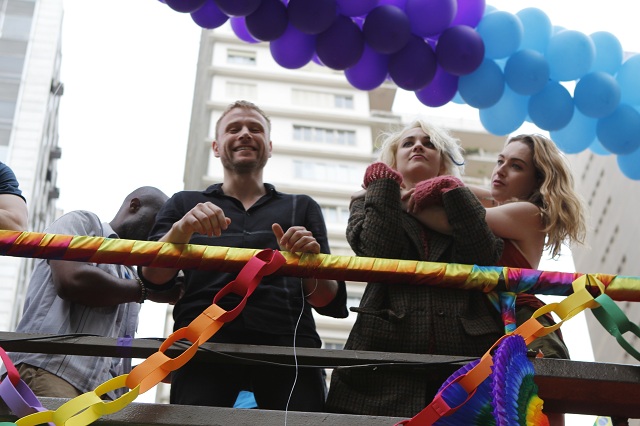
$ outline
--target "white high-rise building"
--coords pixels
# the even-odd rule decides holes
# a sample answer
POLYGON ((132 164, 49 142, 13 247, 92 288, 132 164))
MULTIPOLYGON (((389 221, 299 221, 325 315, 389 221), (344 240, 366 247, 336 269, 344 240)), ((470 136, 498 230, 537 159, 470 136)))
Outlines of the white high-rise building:
MULTIPOLYGON (((58 104, 64 88, 59 79, 61 51, 62 0, 0 0, 0 160, 10 166, 15 173, 27 202, 29 210, 29 231, 41 231, 55 216, 55 201, 58 197, 56 160, 61 154, 58 144, 58 104)), ((0 261, 0 300, 4 300, 0 307, 0 330, 13 330, 21 313, 26 286, 32 263, 31 259, 16 258, 1 256, 0 261)))

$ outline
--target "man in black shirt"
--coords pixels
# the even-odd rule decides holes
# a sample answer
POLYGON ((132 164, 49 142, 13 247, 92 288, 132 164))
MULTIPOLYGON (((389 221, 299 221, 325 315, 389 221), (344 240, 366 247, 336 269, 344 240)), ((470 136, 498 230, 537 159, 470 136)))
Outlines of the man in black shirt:
MULTIPOLYGON (((149 239, 166 242, 260 249, 268 248, 307 253, 329 253, 326 228, 319 205, 308 196, 279 193, 272 185, 263 182, 263 170, 271 153, 270 120, 260 108, 248 101, 236 101, 225 110, 216 125, 216 139, 212 145, 214 155, 220 158, 224 171, 223 182, 211 186, 204 191, 182 191, 174 194, 158 214, 149 239)), ((345 283, 331 280, 273 276, 266 276, 254 291, 240 315, 214 335, 211 341, 216 342, 307 347, 320 347, 321 342, 316 330, 311 307, 321 314, 339 318, 347 317, 345 283)), ((265 365, 250 366, 218 365, 191 361, 173 374, 171 389, 171 403, 231 407, 240 390, 253 390, 259 409, 308 411, 324 411, 325 387, 323 370, 316 368, 300 368, 265 365)), ((211 271, 185 270, 184 295, 174 308, 175 330, 186 326, 209 306, 217 292, 235 278, 236 274, 211 271)), ((141 267, 141 277, 149 287, 168 285, 179 271, 171 269, 141 267)), ((223 309, 232 309, 239 300, 228 294, 218 304, 223 309)))

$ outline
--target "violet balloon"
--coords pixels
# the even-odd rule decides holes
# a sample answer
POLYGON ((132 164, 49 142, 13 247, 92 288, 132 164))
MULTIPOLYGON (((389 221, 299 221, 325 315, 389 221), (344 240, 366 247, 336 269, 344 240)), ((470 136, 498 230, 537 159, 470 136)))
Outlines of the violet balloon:
POLYGON ((317 36, 316 43, 316 52, 320 60, 328 67, 337 70, 343 70, 355 65, 359 60, 362 55, 364 48, 364 37, 359 27, 350 19, 340 14, 328 29, 317 36))
POLYGON ((439 65, 449 73, 458 76, 469 74, 477 69, 483 61, 484 55, 484 44, 482 39, 478 33, 471 27, 464 25, 458 25, 446 29, 440 36, 437 43, 435 51, 439 65))
POLYGON ((258 43, 259 41, 252 36, 248 31, 246 25, 245 18, 239 16, 237 17, 231 17, 230 20, 231 27, 235 35, 241 40, 248 43, 258 43))
POLYGON ((457 12, 453 20, 450 25, 452 26, 461 25, 466 25, 475 28, 483 17, 486 6, 485 0, 457 0, 457 12))
POLYGON ((315 53, 316 36, 303 33, 289 23, 283 35, 279 38, 269 43, 270 51, 274 61, 284 68, 291 69, 297 69, 302 67, 311 61, 315 53))
POLYGON ((365 44, 363 53, 359 61, 353 66, 344 71, 346 78, 352 86, 360 90, 372 90, 380 86, 385 81, 388 74, 388 68, 389 56, 379 53, 369 46, 365 44))
POLYGON ((407 0, 405 9, 410 21, 412 33, 423 38, 439 34, 450 26, 457 12, 457 4, 456 0, 407 0))
POLYGON ((336 0, 290 0, 287 7, 288 12, 289 22, 302 32, 309 34, 318 34, 328 29, 333 23, 337 17, 337 5, 336 0))
POLYGON ((366 18, 362 27, 363 34, 366 41, 371 47, 380 53, 387 54, 395 53, 405 46, 411 35, 409 20, 406 14, 396 6, 388 5, 379 6, 370 11, 366 18))
POLYGON ((280 37, 285 31, 288 25, 287 10, 285 5, 279 0, 262 0, 262 2, 256 10, 245 18, 246 25, 249 32, 254 38, 263 41, 271 41, 280 37))
MULTIPOLYGON (((220 9, 222 11, 226 14, 231 17, 236 16, 246 16, 254 12, 260 5, 262 0, 214 0, 220 9)), ((183 0, 176 0, 181 1, 183 0)))
POLYGON ((457 93, 458 83, 458 77, 447 72, 440 67, 438 67, 433 80, 425 87, 415 92, 416 96, 420 102, 429 107, 439 107, 444 105, 451 101, 457 93))
POLYGON ((205 0, 165 0, 164 3, 168 5, 172 9, 178 12, 185 13, 190 13, 195 11, 201 7, 204 4, 205 0))
POLYGON ((196 24, 202 28, 207 29, 212 29, 217 28, 224 24, 229 18, 229 17, 220 10, 213 0, 206 0, 204 4, 200 8, 193 12, 191 12, 191 17, 196 24))
POLYGON ((378 4, 378 0, 337 0, 338 10, 340 14, 351 17, 356 17, 366 15, 378 4))
POLYGON ((436 55, 430 45, 418 36, 412 35, 406 46, 398 52, 390 56, 389 67, 389 75, 398 87, 411 91, 420 90, 432 81, 435 75, 437 64, 436 55))

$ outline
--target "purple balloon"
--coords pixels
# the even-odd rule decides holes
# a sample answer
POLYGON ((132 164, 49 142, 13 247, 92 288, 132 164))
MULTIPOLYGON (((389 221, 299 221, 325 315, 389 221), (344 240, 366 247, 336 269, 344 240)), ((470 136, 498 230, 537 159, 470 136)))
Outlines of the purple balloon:
MULTIPOLYGON (((250 14, 255 11, 259 7, 262 0, 214 0, 220 9, 222 11, 226 14, 231 17, 236 16, 246 16, 250 14)), ((181 1, 183 0, 176 0, 181 1)))
POLYGON ((379 0, 378 6, 387 5, 392 5, 397 7, 404 11, 405 9, 406 11, 406 1, 408 0, 379 0))
POLYGON ((457 0, 457 13, 450 26, 465 25, 475 28, 483 17, 486 6, 485 0, 457 0))
POLYGON ((395 53, 405 46, 411 35, 409 20, 407 16, 402 10, 395 6, 389 5, 375 7, 367 16, 362 29, 366 42, 374 49, 380 53, 387 54, 395 53))
POLYGON ((301 31, 308 34, 319 34, 328 29, 333 23, 338 16, 336 0, 290 0, 287 8, 289 20, 291 24, 301 31))
POLYGON ((232 29, 236 36, 241 40, 248 43, 258 43, 259 41, 254 38, 248 31, 245 21, 245 17, 231 17, 230 22, 232 29))
POLYGON ((418 36, 412 35, 409 41, 405 47, 395 54, 391 55, 389 63, 389 75, 398 87, 406 90, 413 91, 420 90, 432 81, 435 75, 437 66, 436 56, 430 45, 418 36))
POLYGON ((356 17, 366 15, 377 5, 378 1, 376 0, 337 0, 338 10, 340 14, 351 17, 356 17))
POLYGON ((247 29, 254 38, 264 41, 271 41, 280 37, 286 30, 288 22, 286 6, 279 0, 263 0, 258 9, 246 17, 245 20, 247 29))
POLYGON ((202 7, 191 13, 191 17, 196 24, 202 28, 207 29, 212 29, 217 28, 224 24, 228 19, 230 18, 219 9, 213 0, 206 0, 202 7))
POLYGON ((270 51, 274 61, 284 68, 291 69, 297 69, 302 67, 311 61, 315 52, 316 36, 303 33, 289 23, 283 35, 279 38, 270 42, 270 51))
POLYGON ((444 105, 453 99, 457 92, 458 84, 458 77, 447 72, 440 67, 438 67, 432 82, 422 89, 415 91, 415 93, 419 101, 425 105, 431 107, 439 107, 444 105))
POLYGON ((190 13, 195 11, 201 7, 204 4, 205 0, 165 0, 164 2, 172 9, 178 12, 185 13, 190 13))
POLYGON ((365 45, 363 53, 359 61, 353 66, 344 71, 346 78, 352 86, 360 90, 372 90, 380 86, 385 81, 388 74, 388 67, 389 57, 379 53, 369 46, 365 45))
POLYGON ((412 33, 423 38, 439 34, 451 25, 457 11, 457 5, 456 0, 407 0, 405 9, 410 21, 412 33))
POLYGON ((339 15, 332 25, 326 30, 317 36, 316 43, 316 51, 321 61, 328 67, 337 70, 343 70, 355 65, 359 60, 362 55, 364 48, 364 37, 358 26, 349 18, 339 15))
POLYGON ((484 44, 479 34, 471 27, 464 25, 449 27, 439 37, 436 48, 436 54, 439 65, 445 70, 451 74, 459 76, 469 74, 477 69, 483 61, 484 55, 484 44))

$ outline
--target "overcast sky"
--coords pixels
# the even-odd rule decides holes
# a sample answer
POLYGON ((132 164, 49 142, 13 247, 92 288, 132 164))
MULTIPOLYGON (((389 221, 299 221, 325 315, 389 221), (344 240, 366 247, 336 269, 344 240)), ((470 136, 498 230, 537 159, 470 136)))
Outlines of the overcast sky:
MULTIPOLYGON (((65 15, 63 25, 61 78, 65 86, 60 109, 60 142, 62 157, 59 161, 58 185, 61 191, 58 206, 65 210, 86 209, 95 212, 106 222, 112 219, 125 196, 140 185, 155 185, 169 195, 182 189, 182 180, 200 34, 200 30, 188 15, 176 12, 157 0, 64 0, 65 15)), ((624 0, 586 2, 582 0, 497 0, 487 2, 498 9, 514 13, 526 7, 537 7, 546 12, 553 24, 589 34, 596 31, 608 31, 616 35, 626 51, 640 51, 640 26, 633 1, 624 0)), ((413 93, 400 93, 398 97, 397 112, 411 111, 422 104, 415 104, 413 93)), ((141 335, 159 336, 163 330, 142 324, 141 335)), ((563 327, 567 340, 584 336, 584 327, 567 333, 563 327)), ((585 351, 572 349, 572 358, 588 359, 590 354, 585 351)), ((145 303, 143 311, 150 312, 155 304, 145 303)), ((477 111, 469 107, 469 113, 477 116, 477 111)), ((161 315, 156 307, 154 315, 161 315)), ((588 424, 583 421, 571 424, 588 424)))

